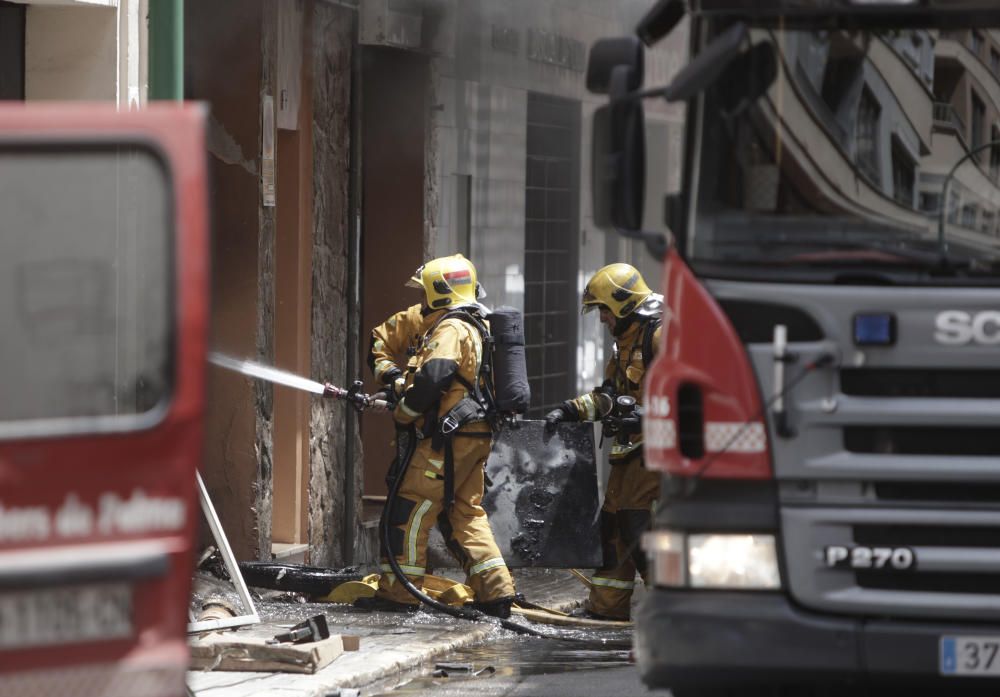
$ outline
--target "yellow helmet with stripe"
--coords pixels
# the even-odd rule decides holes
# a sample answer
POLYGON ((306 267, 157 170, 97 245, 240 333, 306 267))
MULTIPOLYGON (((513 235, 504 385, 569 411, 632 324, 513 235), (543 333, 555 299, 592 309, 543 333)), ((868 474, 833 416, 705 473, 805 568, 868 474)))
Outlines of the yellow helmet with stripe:
POLYGON ((627 263, 613 263, 598 270, 586 285, 582 300, 583 314, 604 305, 618 318, 622 318, 633 312, 652 292, 637 269, 627 263))
POLYGON ((454 255, 430 260, 417 269, 406 285, 424 290, 427 305, 433 309, 449 308, 477 304, 477 300, 482 297, 475 266, 461 254, 454 255))

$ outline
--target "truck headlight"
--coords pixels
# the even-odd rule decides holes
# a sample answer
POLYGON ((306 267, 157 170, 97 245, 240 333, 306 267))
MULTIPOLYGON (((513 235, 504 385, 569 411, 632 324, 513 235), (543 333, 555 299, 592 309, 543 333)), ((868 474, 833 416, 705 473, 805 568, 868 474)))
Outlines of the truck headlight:
POLYGON ((780 575, 778 569, 775 540, 773 535, 738 535, 701 534, 688 536, 688 559, 690 586, 701 588, 774 589, 780 589, 780 575))
POLYGON ((642 546, 648 556, 650 581, 654 586, 758 590, 775 590, 781 587, 780 574, 778 569, 775 539, 773 535, 727 534, 703 534, 687 535, 677 531, 657 530, 643 535, 642 546))

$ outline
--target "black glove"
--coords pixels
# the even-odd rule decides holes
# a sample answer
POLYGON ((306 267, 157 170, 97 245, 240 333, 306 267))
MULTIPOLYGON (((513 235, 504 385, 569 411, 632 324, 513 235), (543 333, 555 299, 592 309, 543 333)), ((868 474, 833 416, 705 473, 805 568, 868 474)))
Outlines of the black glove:
POLYGON ((641 407, 636 407, 632 413, 619 419, 619 432, 623 434, 630 435, 640 433, 642 429, 642 411, 641 407))
POLYGON ((545 417, 546 426, 545 427, 547 433, 552 433, 556 430, 559 423, 570 420, 570 416, 562 405, 548 413, 545 417))

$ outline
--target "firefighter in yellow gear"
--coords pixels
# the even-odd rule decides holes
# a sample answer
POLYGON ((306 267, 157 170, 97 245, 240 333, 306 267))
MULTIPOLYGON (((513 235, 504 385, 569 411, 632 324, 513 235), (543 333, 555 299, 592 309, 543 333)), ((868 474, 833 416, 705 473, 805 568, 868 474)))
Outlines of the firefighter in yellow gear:
POLYGON ((654 505, 659 496, 660 479, 658 474, 644 469, 640 422, 644 372, 660 346, 662 297, 652 292, 637 269, 626 263, 615 263, 598 270, 586 285, 582 301, 584 313, 598 309, 601 320, 615 339, 614 351, 606 366, 604 384, 591 392, 565 402, 546 416, 547 425, 551 430, 561 421, 600 421, 614 408, 617 396, 633 397, 639 407, 634 414, 626 415, 617 422, 619 430, 609 456, 611 470, 601 513, 601 530, 604 564, 592 577, 591 593, 584 606, 588 615, 604 619, 628 620, 637 570, 645 580, 645 559, 639 547, 639 538, 649 526, 654 505))
MULTIPOLYGON (((491 449, 493 433, 482 409, 472 398, 479 380, 483 349, 481 332, 468 317, 485 325, 475 267, 461 255, 433 259, 418 269, 408 284, 424 289, 425 299, 418 316, 412 307, 374 331, 370 364, 383 383, 402 379, 400 397, 392 414, 397 426, 397 456, 389 470, 390 480, 406 466, 394 506, 391 501, 382 515, 387 516, 391 548, 381 554, 393 554, 409 580, 419 587, 426 571, 427 545, 431 528, 437 521, 451 553, 460 561, 476 598, 477 609, 506 618, 515 595, 513 579, 494 540, 482 502, 484 491, 484 466, 491 449), (390 356, 406 343, 416 327, 420 330, 407 371, 402 371, 390 356)), ((385 557, 376 597, 390 603, 414 606, 417 602, 397 580, 385 557)))
POLYGON ((430 312, 424 312, 423 304, 416 304, 392 315, 383 323, 371 331, 368 365, 377 382, 383 385, 382 395, 393 403, 397 402, 405 386, 405 374, 415 369, 418 350, 423 336, 433 323, 429 318, 430 312))

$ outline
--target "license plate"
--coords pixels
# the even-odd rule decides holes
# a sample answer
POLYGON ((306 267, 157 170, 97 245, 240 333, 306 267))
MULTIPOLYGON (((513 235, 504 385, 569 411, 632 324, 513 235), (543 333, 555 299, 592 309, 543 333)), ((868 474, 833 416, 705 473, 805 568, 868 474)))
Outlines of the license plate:
POLYGON ((113 640, 130 637, 133 633, 132 616, 132 588, 124 584, 101 584, 64 588, 0 593, 0 649, 11 649, 113 640))
POLYGON ((1000 636, 943 636, 940 641, 940 671, 942 675, 996 677, 1000 677, 1000 636))

